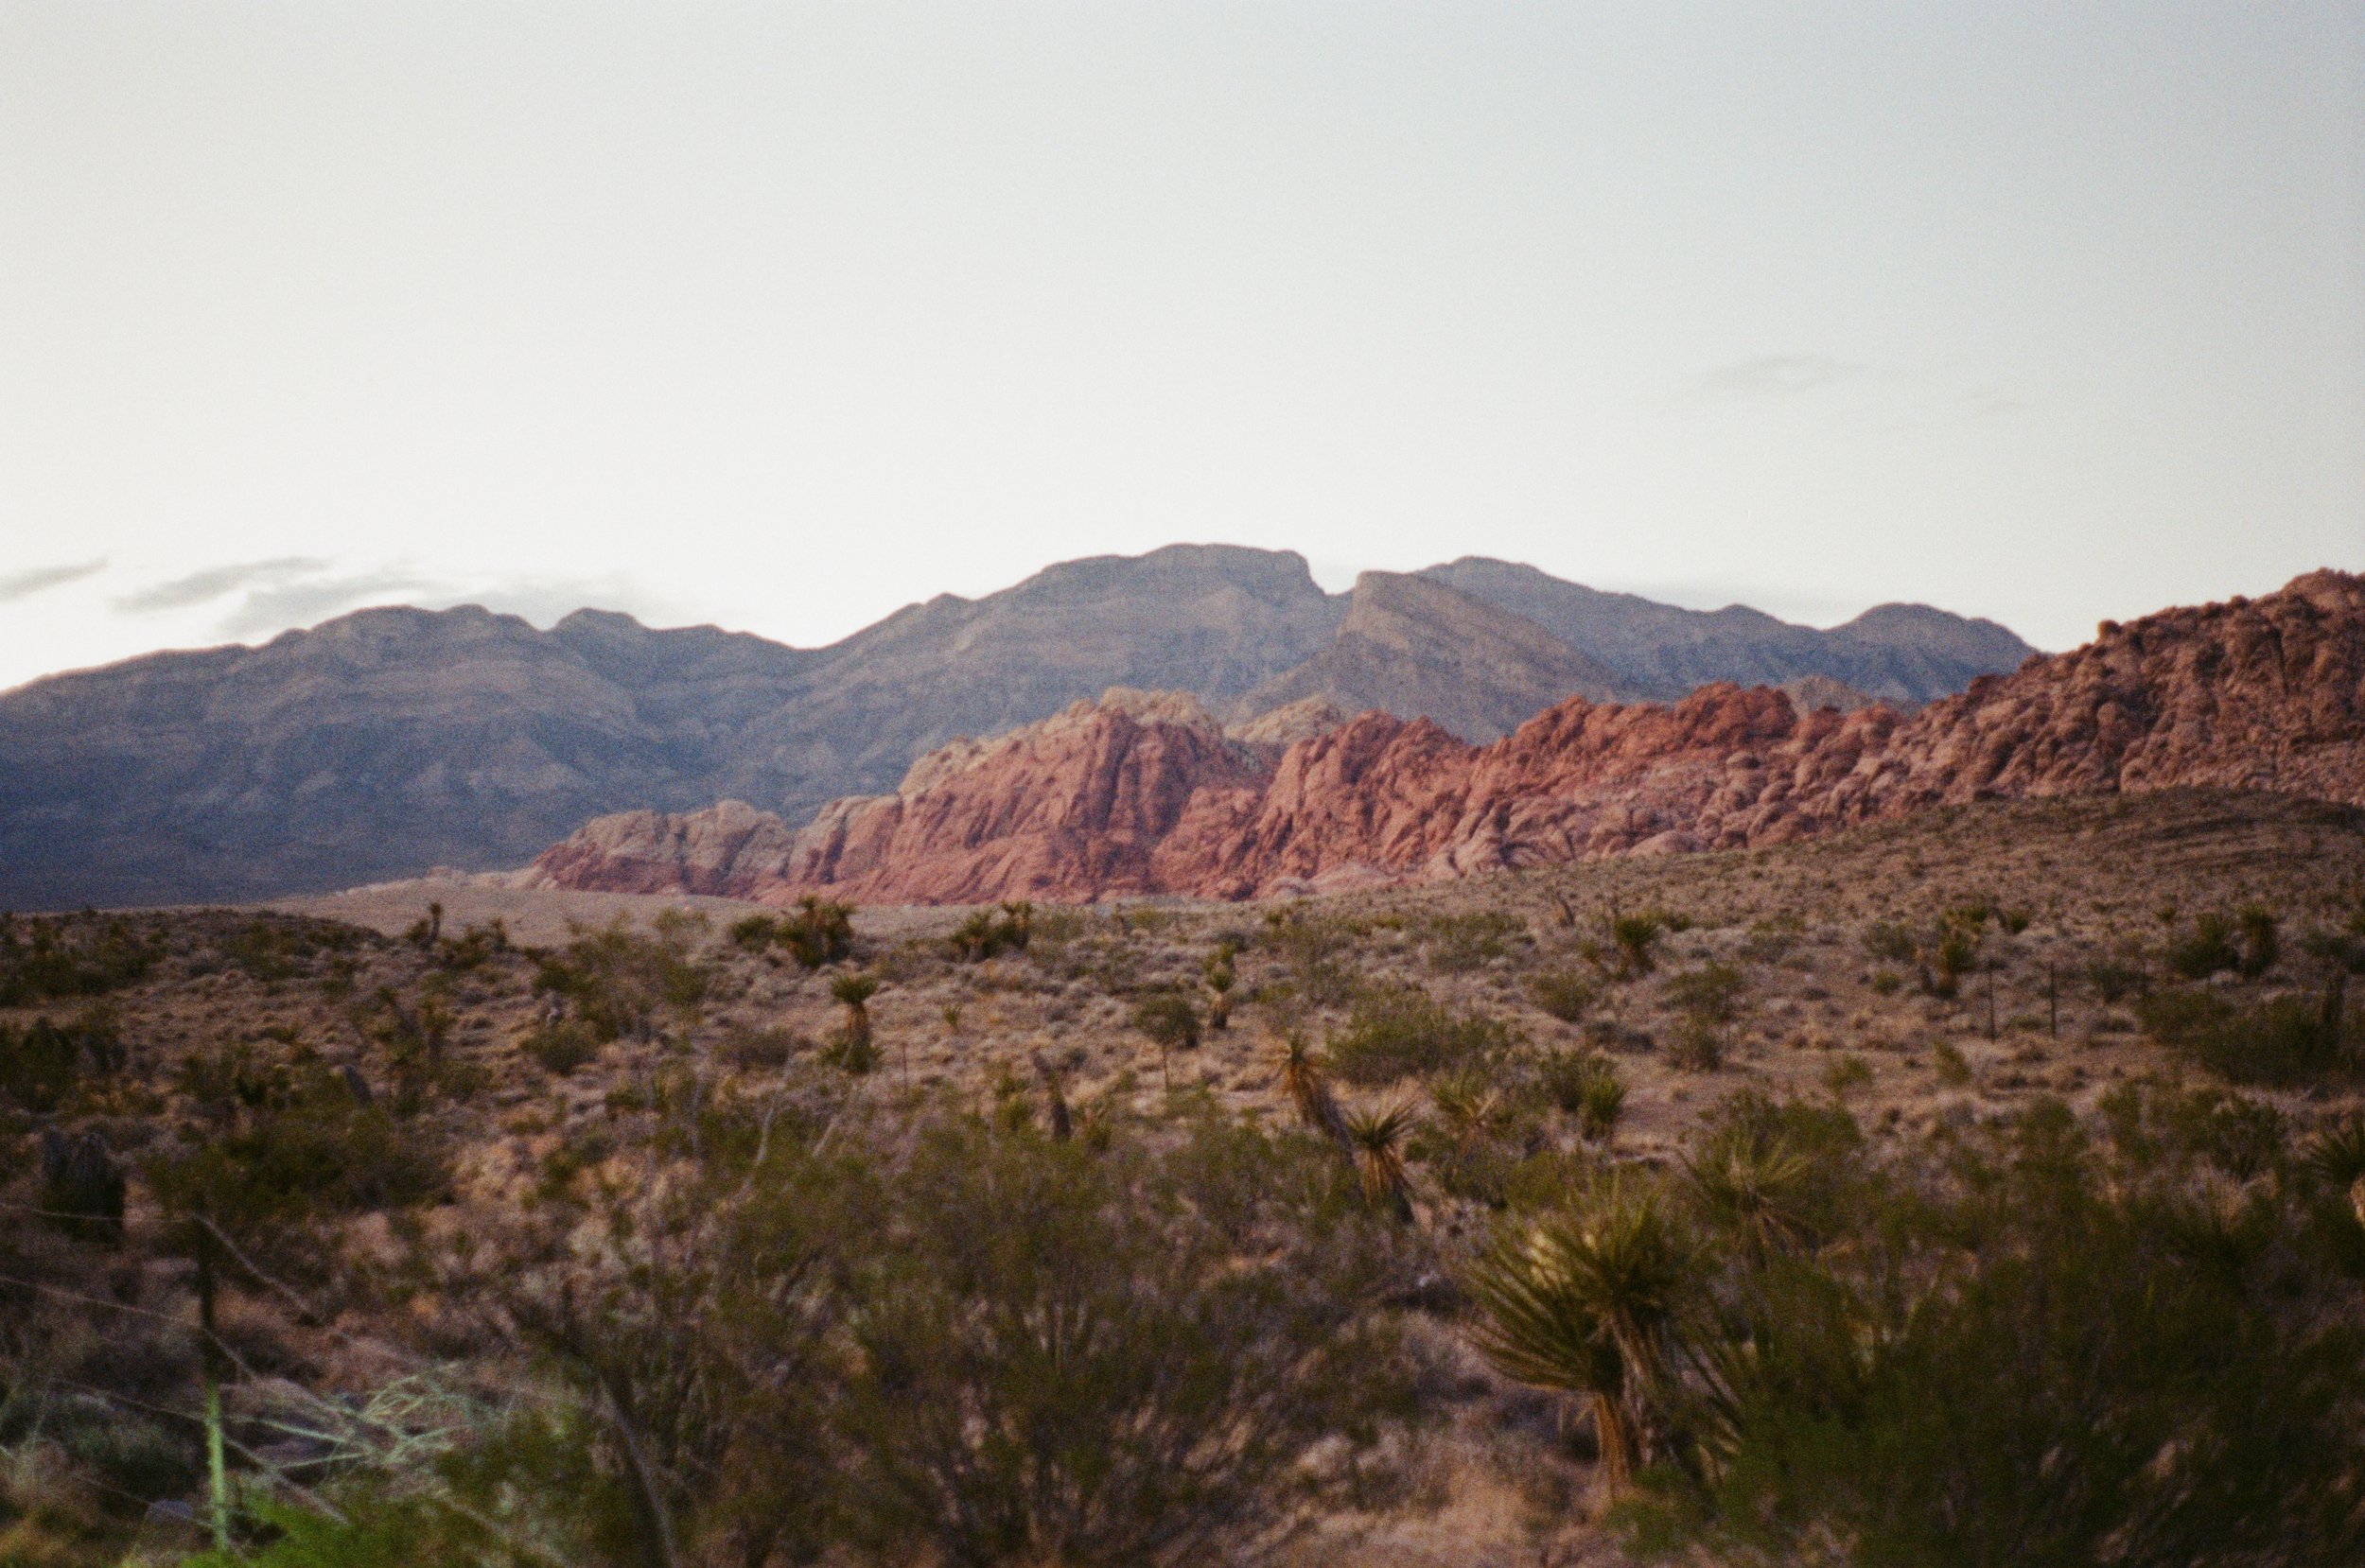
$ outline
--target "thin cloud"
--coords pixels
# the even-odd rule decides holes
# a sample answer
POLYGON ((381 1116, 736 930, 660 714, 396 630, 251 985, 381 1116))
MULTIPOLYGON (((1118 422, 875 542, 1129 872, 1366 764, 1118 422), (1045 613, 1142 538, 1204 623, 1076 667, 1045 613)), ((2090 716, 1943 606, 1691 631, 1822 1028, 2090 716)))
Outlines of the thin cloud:
POLYGON ((394 598, 436 593, 443 585, 402 568, 387 568, 332 577, 309 577, 251 590, 242 604, 219 624, 222 636, 239 638, 311 623, 335 614, 394 598))
POLYGON ((45 566, 0 577, 0 603, 11 602, 96 574, 105 568, 108 561, 103 558, 87 563, 45 566))
POLYGON ((1869 366, 1816 354, 1786 354, 1755 357, 1717 367, 1695 378, 1687 389, 1687 395, 1694 400, 1720 401, 1791 395, 1854 379, 1868 374, 1869 366))
POLYGON ((209 568, 143 588, 114 601, 114 608, 128 613, 148 614, 189 607, 219 600, 251 585, 322 571, 331 564, 324 558, 285 557, 209 568))

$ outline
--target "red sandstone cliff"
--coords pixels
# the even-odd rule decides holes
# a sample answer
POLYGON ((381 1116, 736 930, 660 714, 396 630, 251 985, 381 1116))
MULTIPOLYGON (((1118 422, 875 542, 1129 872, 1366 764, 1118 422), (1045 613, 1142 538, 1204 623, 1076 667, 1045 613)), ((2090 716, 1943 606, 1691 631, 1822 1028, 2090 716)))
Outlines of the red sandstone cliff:
POLYGON ((1985 798, 2215 785, 2265 789, 2365 805, 2365 578, 2321 570, 2260 600, 2169 610, 2125 626, 2106 623, 2093 644, 1975 684, 1908 717, 1885 706, 1807 711, 1775 689, 1709 686, 1671 706, 1563 702, 1488 747, 1469 747, 1432 723, 1369 713, 1279 753, 1233 741, 1191 699, 1121 691, 990 741, 963 743, 920 762, 896 794, 837 801, 801 831, 735 802, 678 818, 641 812, 599 820, 544 854, 526 876, 546 885, 727 893, 784 900, 809 891, 859 901, 964 901, 1021 896, 1060 900, 1154 891, 1234 897, 1379 881, 1423 880, 1579 858, 1774 843, 1936 804, 1985 798))

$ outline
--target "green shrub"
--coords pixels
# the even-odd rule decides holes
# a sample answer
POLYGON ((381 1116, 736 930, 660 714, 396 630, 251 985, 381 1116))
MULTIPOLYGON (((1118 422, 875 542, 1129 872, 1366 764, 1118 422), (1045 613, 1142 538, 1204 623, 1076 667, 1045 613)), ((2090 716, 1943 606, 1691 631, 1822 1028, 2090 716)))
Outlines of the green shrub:
POLYGON ((413 1205, 442 1196, 449 1182, 440 1144, 417 1124, 403 1124, 382 1107, 359 1104, 345 1085, 323 1069, 275 1079, 260 1104, 250 1107, 238 1124, 186 1153, 166 1156, 151 1164, 149 1175, 169 1207, 243 1228, 275 1225, 314 1215, 413 1205))
POLYGON ((676 917, 670 911, 658 917, 653 934, 636 932, 621 915, 609 926, 594 932, 578 932, 561 954, 542 958, 534 989, 566 998, 599 1041, 648 1035, 667 1012, 686 1020, 702 1007, 712 977, 710 968, 691 956, 691 937, 702 922, 676 917))
POLYGON ((1921 971, 1923 988, 1929 995, 1949 1000, 1958 994, 1960 978, 1976 962, 1980 945, 1979 928, 1949 920, 1931 950, 1928 963, 1921 971))
POLYGON ((569 1020, 533 1030, 520 1041, 521 1050, 546 1071, 564 1078, 596 1058, 601 1047, 594 1029, 580 1020, 569 1020))
POLYGON ((1710 1024, 1729 1023, 1736 1015, 1738 1001, 1746 989, 1746 978, 1737 967, 1721 963, 1710 963, 1670 977, 1663 991, 1668 1001, 1683 1014, 1710 1024))
POLYGON ((1537 974, 1530 983, 1530 991, 1539 1008, 1553 1018, 1571 1023, 1580 1022, 1590 1010, 1597 997, 1597 989, 1592 983, 1572 971, 1557 970, 1537 974))
POLYGON ((813 1042, 798 1032, 785 1027, 735 1030, 721 1045, 717 1054, 729 1065, 743 1071, 776 1071, 786 1066, 797 1056, 813 1050, 813 1042))
POLYGON ((1874 1076, 1869 1064, 1854 1053, 1844 1053, 1828 1064, 1823 1074, 1824 1085, 1832 1094, 1842 1098, 1871 1084, 1874 1076))
POLYGON ((2365 1177, 2365 1117, 2352 1116, 2324 1129, 2308 1142, 2302 1165, 2313 1176, 2345 1194, 2357 1180, 2365 1177))
POLYGON ((1496 1056, 1515 1042, 1516 1036, 1509 1026, 1486 1016, 1451 1009, 1415 987, 1369 992, 1356 1003, 1346 1027, 1328 1042, 1332 1071, 1344 1081, 1369 1087, 1395 1082, 1403 1077, 1439 1073, 1496 1056))
POLYGON ((852 950, 851 908, 809 895, 800 899, 796 912, 778 920, 777 938, 802 967, 813 970, 848 958, 852 950))
POLYGON ((1971 1064, 1961 1050, 1951 1041, 1939 1040, 1933 1045, 1932 1053, 1934 1068, 1940 1084, 1950 1088, 1964 1088, 1971 1082, 1973 1074, 1971 1064))
POLYGON ((780 923, 773 916, 765 915, 751 915, 734 922, 729 929, 728 935, 733 944, 748 951, 760 953, 780 940, 780 923))
POLYGON ((1621 1116, 1628 1089, 1616 1064, 1597 1052, 1551 1051, 1538 1060, 1538 1085, 1551 1105, 1577 1119, 1582 1136, 1591 1141, 1607 1137, 1621 1116))
POLYGON ((1678 1020, 1669 1038, 1667 1056, 1671 1065, 1684 1071, 1715 1071, 1723 1066, 1725 1045, 1722 1029, 1711 1019, 1696 1014, 1687 1014, 1678 1020))
POLYGON ((2246 1006, 2202 988, 2178 988, 2157 992, 2138 1005, 2138 1019, 2150 1037, 2231 1081, 2285 1087, 2349 1067, 2352 1059, 2342 1044, 2342 1019, 2308 998, 2286 997, 2246 1006))
POLYGON ((2353 1412, 2360 1391, 2355 1331, 2342 1314, 2268 1307, 2252 1260, 2290 1255, 2294 1220, 2266 1202, 2223 1215, 2168 1194, 2114 1190, 2091 1162, 2064 1109, 2025 1118, 2004 1159, 1971 1160, 1953 1197, 1892 1189, 1865 1207, 1900 1222, 1861 1235, 1854 1254, 1779 1263, 1729 1277, 1732 1304, 1691 1347, 1708 1372, 1699 1402, 1673 1402, 1670 1417, 1698 1444, 1658 1468, 1633 1522, 1643 1549, 1719 1561, 2133 1563, 2356 1561, 2365 1542, 2353 1488, 2365 1455, 2353 1412))
POLYGON ((2275 915, 2259 906, 2249 906, 2239 912, 2236 920, 2241 938, 2241 949, 2236 969, 2244 978, 2260 978, 2274 967, 2280 956, 2279 927, 2275 915))
POLYGON ((968 962, 980 962, 996 956, 1005 950, 1026 951, 1033 934, 1034 913, 1030 902, 1015 901, 1002 905, 999 919, 992 911, 979 910, 969 916, 946 940, 954 958, 968 962))
POLYGON ((1629 977, 1649 973, 1656 967, 1656 947, 1668 927, 1667 917, 1659 912, 1641 912, 1634 914, 1614 915, 1608 922, 1607 933, 1619 956, 1619 972, 1629 977))
POLYGON ((40 1114, 55 1111, 79 1083, 82 1048, 79 1038, 45 1019, 37 1019, 21 1030, 0 1022, 0 1089, 26 1110, 40 1114))
POLYGON ((1160 1157, 1123 1143, 1101 1155, 1020 1133, 934 1131, 878 1195, 846 1264, 854 1358, 834 1420, 848 1446, 847 1499, 856 1535, 886 1561, 1130 1563, 1235 1560, 1305 1510, 1333 1506, 1387 1472, 1370 1466, 1387 1417, 1411 1414, 1407 1367, 1390 1326, 1355 1306, 1379 1283, 1386 1236, 1340 1200, 1334 1159, 1305 1141, 1216 1128, 1160 1157), (1314 1224, 1299 1194, 1310 1193, 1325 1218, 1314 1224), (957 1420, 914 1419, 922 1411, 962 1412, 957 1420))
POLYGON ((0 1007, 30 1006, 50 1000, 100 996, 140 981, 153 967, 159 954, 152 945, 138 938, 128 921, 117 916, 100 923, 86 915, 70 919, 38 918, 27 922, 27 934, 20 938, 12 920, 0 928, 0 1007))
POLYGON ((2189 980, 2200 980, 2216 973, 2237 969, 2242 958, 2235 945, 2235 923, 2221 913, 2208 911, 2196 918, 2191 934, 2183 940, 2170 943, 2164 959, 2171 972, 2189 980))
POLYGON ((2128 997, 2147 989, 2149 976, 2140 967, 2118 960, 2097 959, 2088 963, 2085 972, 2088 983, 2105 1003, 2115 1004, 2128 997))
POLYGON ((881 1059, 880 1049, 870 1032, 841 1028, 832 1032, 819 1053, 819 1060, 853 1077, 865 1076, 877 1069, 881 1059))
POLYGON ((1912 931, 1903 925, 1891 922, 1875 922, 1866 928, 1862 939, 1865 951, 1873 958, 1900 965, 1909 965, 1917 961, 1918 942, 1912 931))
POLYGON ((2116 1086, 2098 1104, 2106 1129, 2120 1154, 2138 1169, 2149 1169, 2166 1159, 2179 1164, 2204 1161, 2241 1180, 2259 1175, 2279 1164, 2287 1141, 2284 1118, 2273 1106, 2210 1086, 2183 1089, 2168 1085, 2131 1083, 2116 1086))
POLYGON ((1426 945, 1430 965, 1442 972, 1467 972, 1506 956, 1512 941, 1523 935, 1522 922, 1505 913, 1491 910, 1456 915, 1432 915, 1419 924, 1418 937, 1426 945))
POLYGON ((1163 993, 1147 998, 1137 1005, 1132 1016, 1132 1026, 1165 1050, 1195 1050, 1200 1042, 1200 1019, 1187 998, 1176 993, 1163 993))

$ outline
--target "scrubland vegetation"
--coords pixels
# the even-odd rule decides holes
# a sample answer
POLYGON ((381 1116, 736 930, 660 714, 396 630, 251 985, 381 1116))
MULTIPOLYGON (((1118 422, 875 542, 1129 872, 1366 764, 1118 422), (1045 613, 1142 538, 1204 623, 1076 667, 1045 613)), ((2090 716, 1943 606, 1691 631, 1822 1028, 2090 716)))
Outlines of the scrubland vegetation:
POLYGON ((237 912, 11 917, 0 950, 0 1561, 37 1563, 968 1564, 1778 1562, 2334 1563, 2365 1553, 2365 835, 2356 813, 2251 797, 2187 796, 1977 808, 1771 852, 1618 862, 1275 906, 750 913, 587 930, 543 950, 426 909, 405 933, 237 912))

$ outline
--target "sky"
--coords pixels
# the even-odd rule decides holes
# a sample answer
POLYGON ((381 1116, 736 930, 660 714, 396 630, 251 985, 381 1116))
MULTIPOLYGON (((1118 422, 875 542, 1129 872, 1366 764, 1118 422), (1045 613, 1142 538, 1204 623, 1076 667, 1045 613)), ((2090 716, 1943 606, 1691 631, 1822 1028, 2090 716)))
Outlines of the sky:
POLYGON ((1824 625, 1893 599, 1996 618, 2048 649, 2163 605, 2263 592, 2315 566, 2365 568, 2365 5, 2340 4, 0 4, 0 686, 162 647, 254 640, 373 602, 486 602, 545 623, 584 603, 816 645, 937 592, 989 593, 1055 560, 1208 539, 1301 550, 1326 585, 1478 552, 1701 607, 1739 601, 1824 625))

